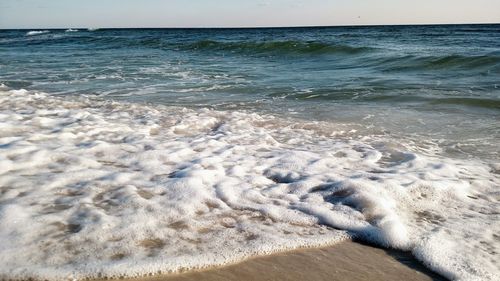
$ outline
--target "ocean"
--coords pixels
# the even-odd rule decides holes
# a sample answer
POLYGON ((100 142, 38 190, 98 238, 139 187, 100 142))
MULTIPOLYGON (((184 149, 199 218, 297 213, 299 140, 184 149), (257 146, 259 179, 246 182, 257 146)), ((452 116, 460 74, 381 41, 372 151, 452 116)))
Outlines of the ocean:
POLYGON ((250 257, 299 248, 331 245, 350 238, 409 252, 429 268, 452 280, 498 280, 500 275, 500 67, 500 25, 433 25, 423 26, 326 27, 234 29, 120 29, 0 30, 0 279, 33 278, 47 279, 129 277, 174 272, 236 262, 250 257))

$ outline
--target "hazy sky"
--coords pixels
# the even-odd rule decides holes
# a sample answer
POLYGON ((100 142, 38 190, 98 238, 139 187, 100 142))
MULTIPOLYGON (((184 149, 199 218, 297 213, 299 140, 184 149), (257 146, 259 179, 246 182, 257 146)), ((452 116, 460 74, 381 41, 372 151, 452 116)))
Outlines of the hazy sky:
POLYGON ((431 23, 463 23, 500 22, 500 0, 0 0, 0 28, 107 27, 215 27, 238 26, 283 26, 328 25, 391 24, 431 23))

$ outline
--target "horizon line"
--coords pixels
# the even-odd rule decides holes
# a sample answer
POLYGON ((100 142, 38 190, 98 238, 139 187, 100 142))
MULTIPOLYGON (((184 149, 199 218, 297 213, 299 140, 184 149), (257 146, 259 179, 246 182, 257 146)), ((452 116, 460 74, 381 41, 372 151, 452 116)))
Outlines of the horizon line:
POLYGON ((22 30, 45 29, 53 30, 76 29, 276 29, 299 28, 323 28, 346 27, 371 27, 394 26, 439 26, 462 25, 499 25, 500 22, 474 22, 470 23, 422 23, 388 24, 361 24, 339 25, 302 25, 280 26, 210 26, 200 26, 184 27, 180 26, 176 27, 94 27, 77 27, 73 26, 63 27, 36 27, 8 28, 0 28, 0 30, 22 30))

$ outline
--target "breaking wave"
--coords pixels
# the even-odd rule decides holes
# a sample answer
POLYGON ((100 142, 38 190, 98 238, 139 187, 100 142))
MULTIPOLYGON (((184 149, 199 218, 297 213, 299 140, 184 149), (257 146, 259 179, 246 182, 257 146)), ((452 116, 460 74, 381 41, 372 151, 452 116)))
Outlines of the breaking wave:
POLYGON ((26 36, 31 36, 43 34, 51 32, 47 30, 42 30, 44 31, 30 31, 26 33, 26 36))

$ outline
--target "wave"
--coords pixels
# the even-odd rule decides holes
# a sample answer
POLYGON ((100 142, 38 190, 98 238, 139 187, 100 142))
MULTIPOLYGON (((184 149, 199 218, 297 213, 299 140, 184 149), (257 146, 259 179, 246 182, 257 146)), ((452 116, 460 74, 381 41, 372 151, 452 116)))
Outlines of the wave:
POLYGON ((0 241, 0 279, 54 279, 141 276, 231 263, 253 256, 302 247, 326 245, 355 237, 382 246, 410 251, 427 265, 450 279, 467 280, 498 280, 499 271, 495 257, 499 229, 496 197, 499 180, 489 166, 479 161, 444 158, 431 152, 424 154, 408 150, 403 140, 338 139, 309 129, 313 124, 236 111, 217 111, 112 102, 89 98, 58 98, 43 93, 0 89, 0 121, 2 132, 0 143, 0 183, 9 183, 0 186, 0 241))
POLYGON ((29 42, 29 44, 41 44, 76 43, 85 43, 96 44, 100 48, 122 48, 139 47, 179 51, 214 52, 223 52, 235 54, 258 55, 264 55, 268 54, 273 55, 320 55, 324 54, 353 55, 368 53, 375 49, 370 47, 361 47, 338 44, 318 42, 296 41, 274 41, 258 42, 252 41, 230 42, 207 40, 203 40, 195 42, 178 42, 165 40, 161 38, 130 38, 122 36, 107 36, 83 35, 77 37, 67 38, 61 38, 57 41, 50 38, 42 38, 37 42, 29 42))
POLYGON ((186 49, 195 50, 203 50, 222 51, 239 52, 260 54, 261 53, 290 54, 357 54, 371 51, 373 49, 369 47, 359 47, 337 44, 333 44, 311 41, 277 41, 255 42, 250 42, 246 41, 242 42, 227 42, 208 40, 204 40, 184 46, 186 49))
POLYGON ((80 30, 76 29, 72 29, 70 28, 64 31, 67 32, 77 32, 80 30))
POLYGON ((374 48, 366 47, 358 47, 346 45, 317 42, 295 41, 271 41, 261 42, 249 41, 229 42, 209 40, 204 40, 193 42, 180 43, 167 41, 159 38, 131 39, 117 36, 111 37, 89 37, 88 41, 96 43, 118 44, 122 47, 143 47, 159 49, 189 51, 217 51, 234 53, 255 54, 312 54, 359 54, 371 51, 374 48))
POLYGON ((31 36, 43 34, 51 32, 48 30, 44 30, 42 31, 30 31, 26 33, 26 36, 31 36))

